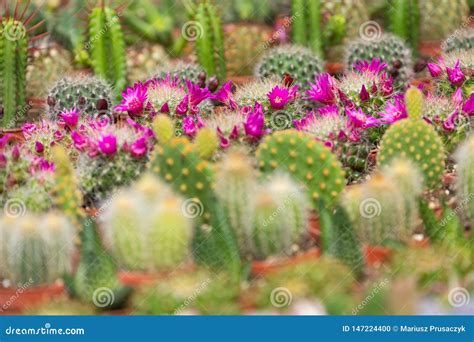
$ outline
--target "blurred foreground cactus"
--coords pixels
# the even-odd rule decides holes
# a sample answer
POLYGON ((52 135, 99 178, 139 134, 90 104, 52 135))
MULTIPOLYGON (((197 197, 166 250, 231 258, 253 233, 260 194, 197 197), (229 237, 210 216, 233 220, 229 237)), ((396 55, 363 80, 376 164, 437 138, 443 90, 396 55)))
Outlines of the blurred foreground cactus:
POLYGON ((474 222, 474 146, 474 136, 471 136, 463 142, 456 152, 456 160, 458 163, 458 177, 456 185, 459 205, 460 205, 468 221, 471 226, 474 222))

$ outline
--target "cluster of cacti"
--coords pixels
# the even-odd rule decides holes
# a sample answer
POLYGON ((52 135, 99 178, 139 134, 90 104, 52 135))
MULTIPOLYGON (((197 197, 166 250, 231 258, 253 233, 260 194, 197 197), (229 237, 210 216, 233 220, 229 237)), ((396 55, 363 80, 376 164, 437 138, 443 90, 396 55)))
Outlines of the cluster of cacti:
POLYGON ((249 22, 265 22, 271 20, 272 8, 272 3, 275 1, 267 0, 232 0, 224 2, 216 2, 219 9, 222 13, 223 22, 236 22, 240 21, 249 22))
POLYGON ((272 32, 271 28, 262 25, 242 24, 237 25, 231 24, 224 27, 225 39, 225 55, 228 73, 232 75, 252 75, 256 64, 268 46, 272 32))
POLYGON ((312 137, 304 133, 290 130, 275 133, 265 138, 260 145, 256 153, 261 171, 267 174, 274 171, 279 170, 287 172, 300 182, 306 186, 313 202, 315 203, 315 207, 319 207, 321 202, 326 206, 331 206, 336 202, 345 185, 344 172, 339 162, 329 149, 321 143, 312 139, 312 137))
POLYGON ((414 164, 397 158, 381 172, 375 173, 371 179, 348 190, 344 195, 342 202, 347 211, 362 242, 374 246, 389 245, 394 242, 408 242, 418 225, 418 212, 417 207, 418 199, 422 192, 422 177, 414 164))
POLYGON ((83 76, 66 77, 58 81, 49 91, 47 101, 49 116, 53 119, 57 119, 60 113, 75 109, 81 112, 82 116, 109 116, 112 109, 112 99, 113 97, 111 88, 106 82, 99 78, 83 76))
POLYGON ((262 57, 255 69, 256 76, 263 78, 276 77, 282 79, 285 75, 289 75, 294 81, 298 85, 303 89, 308 88, 310 82, 314 81, 316 76, 324 70, 324 66, 319 57, 310 50, 301 46, 293 45, 283 45, 271 49, 262 57))
POLYGON ((194 20, 197 24, 201 32, 198 32, 198 35, 195 40, 195 44, 196 54, 199 62, 209 75, 216 75, 220 81, 224 81, 226 77, 226 65, 224 47, 224 35, 221 20, 215 6, 209 0, 202 0, 196 7, 192 16, 194 20))
POLYGON ((305 195, 300 186, 286 175, 280 174, 272 175, 271 179, 262 183, 257 182, 253 166, 247 156, 242 151, 231 151, 217 167, 216 184, 216 193, 218 198, 223 204, 229 218, 229 222, 236 235, 242 257, 264 259, 273 255, 290 254, 297 250, 303 236, 308 230, 308 211, 305 195))
POLYGON ((457 171, 458 175, 456 186, 458 198, 458 201, 469 223, 474 222, 474 173, 473 169, 474 159, 473 153, 474 149, 474 137, 470 136, 466 141, 461 144, 456 153, 456 160, 458 163, 457 171))
POLYGON ((120 21, 120 16, 116 11, 109 7, 105 6, 104 1, 92 10, 89 19, 88 36, 85 45, 90 55, 90 63, 96 75, 103 78, 113 86, 114 92, 117 96, 123 90, 127 82, 126 67, 126 58, 125 43, 120 21))
POLYGON ((140 45, 128 47, 126 51, 127 57, 127 71, 129 82, 145 81, 155 75, 157 66, 163 66, 170 62, 165 49, 161 45, 144 43, 140 45))
POLYGON ((445 53, 449 53, 453 51, 461 51, 463 50, 468 51, 474 48, 474 28, 466 28, 451 35, 443 42, 442 46, 445 53))
POLYGON ((135 184, 131 188, 122 190, 111 199, 102 215, 103 223, 106 228, 106 238, 119 263, 127 270, 138 270, 151 272, 156 271, 166 271, 179 267, 181 263, 185 262, 189 252, 192 233, 192 227, 190 218, 183 210, 183 199, 175 195, 168 186, 164 184, 152 175, 146 174, 135 184))
POLYGON ((67 218, 58 213, 52 212, 38 215, 26 213, 18 217, 6 215, 0 217, 0 254, 2 258, 2 264, 0 271, 2 279, 8 280, 15 286, 37 287, 51 284, 60 279, 67 273, 71 271, 76 231, 67 218))
POLYGON ((443 40, 461 27, 468 25, 469 8, 467 0, 421 0, 417 2, 420 9, 420 33, 424 40, 443 40))
POLYGON ((443 143, 435 128, 423 120, 424 100, 422 92, 415 88, 411 88, 407 91, 406 98, 406 102, 408 118, 397 122, 388 129, 383 138, 381 144, 378 159, 381 165, 385 165, 391 162, 395 158, 403 158, 411 160, 419 167, 423 174, 426 186, 432 188, 438 188, 441 184, 441 180, 445 164, 445 151, 443 143))
POLYGON ((367 39, 362 37, 350 43, 346 51, 345 64, 348 69, 352 69, 357 62, 364 61, 369 61, 376 59, 388 64, 390 74, 395 80, 398 85, 406 85, 413 76, 413 68, 412 51, 406 45, 403 40, 390 34, 383 34, 373 39, 367 39))

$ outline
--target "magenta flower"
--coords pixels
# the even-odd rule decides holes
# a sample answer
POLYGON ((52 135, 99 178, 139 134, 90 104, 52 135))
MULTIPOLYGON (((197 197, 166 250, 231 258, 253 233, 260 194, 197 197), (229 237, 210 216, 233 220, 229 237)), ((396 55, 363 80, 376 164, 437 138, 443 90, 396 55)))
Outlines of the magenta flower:
POLYGON ((101 152, 106 155, 114 155, 117 151, 117 138, 113 135, 111 134, 107 134, 109 135, 104 135, 99 138, 98 142, 98 146, 101 152))
POLYGON ((137 157, 143 157, 146 153, 148 149, 147 140, 145 137, 142 137, 138 139, 130 146, 130 149, 132 156, 137 157))
POLYGON ((219 138, 220 142, 220 147, 223 149, 225 149, 229 147, 230 145, 230 139, 226 137, 225 136, 222 131, 218 126, 217 128, 217 134, 219 138))
POLYGON ((459 116, 459 111, 455 110, 443 123, 443 129, 448 132, 450 132, 454 130, 456 126, 456 121, 459 116))
POLYGON ((177 106, 175 112, 176 110, 176 114, 180 115, 184 115, 188 112, 189 106, 189 97, 190 96, 186 95, 177 106))
POLYGON ((207 99, 211 98, 212 95, 208 88, 201 88, 197 85, 188 80, 186 80, 186 84, 188 91, 191 108, 195 108, 196 107, 203 101, 207 99))
POLYGON ((461 85, 464 82, 465 78, 460 66, 460 61, 458 60, 455 65, 453 69, 448 67, 446 69, 448 76, 448 78, 451 84, 457 86, 461 85))
POLYGON ((277 86, 275 86, 267 95, 269 101, 272 108, 277 110, 282 109, 288 104, 291 98, 290 97, 290 93, 288 88, 277 86))
POLYGON ((212 97, 212 99, 226 105, 230 108, 234 110, 238 109, 238 105, 233 97, 232 93, 232 89, 233 85, 232 81, 227 81, 212 97))
POLYGON ((381 91, 382 95, 387 96, 393 93, 393 85, 394 81, 392 77, 388 77, 387 74, 383 74, 381 77, 381 83, 382 81, 381 87, 381 91))
POLYGON ((6 154, 0 153, 0 168, 6 168, 7 164, 7 157, 4 155, 6 154))
POLYGON ((62 132, 60 130, 56 130, 54 133, 54 137, 55 141, 59 142, 59 141, 63 140, 64 136, 62 132))
POLYGON ((5 148, 12 137, 12 134, 8 133, 1 138, 0 139, 0 150, 3 150, 5 148))
POLYGON ((193 137, 196 135, 198 128, 193 117, 189 116, 187 117, 185 117, 182 122, 182 126, 184 134, 188 136, 193 137))
POLYGON ((471 93, 470 97, 469 98, 464 104, 462 108, 463 112, 464 112, 470 116, 474 114, 474 93, 471 93))
POLYGON ((29 139, 32 135, 38 128, 35 124, 29 123, 25 123, 22 127, 22 132, 25 139, 29 139))
POLYGON ((129 115, 133 117, 142 115, 147 105, 146 105, 148 97, 147 92, 147 86, 139 82, 128 88, 122 94, 122 102, 114 108, 117 111, 124 112, 128 112, 129 115))
POLYGON ((366 88, 363 84, 359 95, 361 101, 364 102, 368 102, 366 101, 370 100, 370 96, 369 93, 366 88))
POLYGON ((428 62, 427 67, 432 77, 436 78, 440 76, 442 72, 442 68, 437 64, 433 63, 429 63, 428 62))
POLYGON ((84 136, 75 131, 74 130, 71 134, 71 138, 76 149, 77 149, 80 151, 81 151, 86 148, 88 144, 88 140, 87 137, 84 136))
POLYGON ((396 96, 394 102, 388 102, 385 107, 383 112, 379 113, 381 117, 380 122, 384 124, 392 124, 395 122, 408 117, 404 100, 402 95, 400 96, 396 96))
POLYGON ((253 108, 246 108, 246 111, 248 111, 246 120, 244 123, 244 128, 246 135, 254 139, 260 139, 264 135, 270 131, 264 129, 265 119, 262 106, 260 103, 256 102, 253 108))
POLYGON ((371 116, 367 116, 360 108, 358 109, 353 110, 349 109, 346 108, 346 113, 350 121, 352 127, 355 128, 368 128, 376 126, 379 124, 379 120, 371 116))
POLYGON ((361 73, 368 72, 374 74, 372 75, 376 75, 380 73, 387 68, 387 64, 382 62, 378 59, 373 59, 369 65, 368 61, 359 61, 354 64, 354 69, 360 72, 361 73))
POLYGON ((11 154, 14 161, 17 161, 20 157, 20 150, 18 146, 19 145, 15 145, 12 150, 11 154))
POLYGON ((463 96, 462 89, 460 88, 458 88, 454 93, 452 96, 452 102, 457 106, 461 106, 463 102, 463 96))
POLYGON ((318 102, 325 104, 334 104, 336 101, 336 92, 337 90, 336 85, 336 81, 327 73, 321 73, 317 78, 315 83, 310 83, 310 88, 307 92, 309 99, 313 101, 318 102))
POLYGON ((36 153, 41 154, 44 152, 44 146, 41 142, 37 141, 35 143, 35 149, 36 153))
POLYGON ((59 116, 70 129, 72 129, 76 127, 78 123, 80 114, 79 113, 75 108, 74 109, 60 113, 59 116))

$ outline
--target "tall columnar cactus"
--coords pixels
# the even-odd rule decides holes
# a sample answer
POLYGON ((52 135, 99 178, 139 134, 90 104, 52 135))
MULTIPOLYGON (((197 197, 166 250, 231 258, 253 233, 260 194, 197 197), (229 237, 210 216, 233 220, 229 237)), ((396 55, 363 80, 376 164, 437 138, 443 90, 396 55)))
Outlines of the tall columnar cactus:
POLYGON ((34 215, 28 213, 20 217, 14 217, 5 216, 0 219, 0 235, 2 239, 0 246, 0 253, 2 257, 1 278, 10 280, 14 285, 32 287, 50 284, 63 277, 66 273, 71 271, 74 246, 75 229, 66 217, 55 212, 51 212, 46 214, 34 215))
POLYGON ((169 187, 157 179, 154 175, 146 174, 132 187, 121 192, 111 200, 103 216, 106 229, 106 236, 111 248, 121 265, 128 270, 163 271, 175 268, 185 261, 189 254, 192 231, 191 219, 182 213, 183 200, 174 194, 169 187))
POLYGON ((371 61, 378 58, 381 62, 387 63, 389 73, 395 80, 397 85, 406 85, 409 80, 413 77, 413 64, 412 51, 407 46, 403 40, 391 34, 381 34, 380 36, 370 40, 362 37, 349 44, 346 52, 345 63, 347 69, 352 69, 357 62, 364 61, 371 61))
POLYGON ((213 76, 216 75, 222 83, 226 77, 226 67, 224 45, 224 35, 221 20, 215 6, 209 0, 202 0, 197 6, 194 11, 194 19, 200 31, 195 42, 196 52, 199 62, 204 68, 208 74, 213 76))
POLYGON ((301 46, 293 45, 285 45, 273 48, 266 53, 255 68, 255 75, 261 78, 267 78, 275 76, 279 79, 283 78, 287 74, 293 78, 295 83, 304 89, 309 88, 309 83, 314 82, 316 76, 324 70, 324 65, 320 58, 315 55, 310 49, 301 46))
POLYGON ((102 0, 100 5, 93 9, 89 18, 89 24, 88 41, 86 45, 90 50, 91 63, 95 74, 103 78, 113 85, 116 94, 119 95, 126 85, 127 80, 126 75, 126 55, 124 38, 120 22, 119 14, 114 10, 104 5, 104 1, 102 0))
POLYGON ((445 164, 445 152, 443 142, 433 127, 422 119, 424 101, 422 92, 415 88, 410 88, 406 94, 406 100, 407 110, 409 117, 394 124, 389 128, 382 139, 378 160, 381 165, 387 165, 394 159, 399 158, 408 159, 418 166, 423 174, 426 186, 430 188, 436 188, 440 187, 445 164))
POLYGON ((415 53, 417 53, 418 49, 420 29, 420 12, 418 0, 392 0, 390 4, 389 21, 390 30, 396 35, 408 42, 408 43, 415 53))
MULTIPOLYGON (((13 16, 10 15, 8 7, 5 14, 0 16, 0 127, 7 128, 14 128, 26 116, 28 109, 27 105, 26 84, 26 78, 28 59, 28 48, 29 42, 37 38, 33 38, 29 37, 29 32, 33 31, 44 23, 42 21, 30 28, 27 27, 38 11, 34 11, 27 19, 23 21, 27 8, 23 11, 18 11, 19 1, 13 16)), ((7 3, 6 7, 10 6, 7 3)))
MULTIPOLYGON (((187 197, 183 210, 189 215, 197 219, 198 223, 193 240, 193 252, 197 261, 218 268, 226 267, 235 270, 240 267, 240 257, 235 237, 227 222, 221 203, 217 199, 213 190, 214 173, 208 161, 201 158, 193 145, 185 137, 178 137, 157 145, 151 159, 151 170, 167 182, 171 184, 174 189, 187 197)), ((159 131, 155 133, 158 137, 162 135, 159 131)))
POLYGON ((247 244, 251 249, 252 255, 258 259, 264 259, 272 255, 285 254, 291 254, 301 241, 304 235, 308 230, 308 218, 306 194, 302 190, 300 186, 296 183, 287 175, 276 175, 259 186, 255 198, 252 220, 252 228, 250 239, 247 244))
POLYGON ((474 149, 474 136, 470 136, 459 148, 456 154, 456 159, 458 163, 458 177, 456 187, 457 189, 458 199, 462 205, 463 210, 466 217, 472 226, 474 219, 474 149))
POLYGON ((92 116, 109 115, 112 109, 113 96, 111 87, 106 82, 99 78, 95 77, 85 77, 67 77, 60 80, 53 85, 48 94, 47 103, 49 116, 53 119, 57 119, 59 114, 66 111, 70 111, 74 109, 80 111, 83 116, 92 116))
POLYGON ((292 28, 293 36, 293 40, 296 44, 305 45, 311 48, 318 56, 323 57, 323 35, 321 25, 322 20, 321 5, 321 0, 292 0, 292 13, 294 17, 294 20, 292 28))
POLYGON ((344 188, 345 184, 344 173, 340 163, 330 150, 321 143, 313 140, 310 136, 303 133, 292 130, 277 132, 265 138, 256 153, 258 160, 260 169, 266 174, 275 170, 283 170, 296 178, 300 182, 306 186, 315 206, 319 207, 321 202, 326 206, 331 206, 336 202, 340 193, 344 188))

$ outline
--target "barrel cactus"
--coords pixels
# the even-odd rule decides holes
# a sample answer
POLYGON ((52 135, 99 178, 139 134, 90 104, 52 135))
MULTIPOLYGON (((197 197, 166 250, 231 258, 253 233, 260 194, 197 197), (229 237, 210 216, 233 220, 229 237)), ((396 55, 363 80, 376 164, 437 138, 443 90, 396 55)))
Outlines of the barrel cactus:
POLYGON ((324 70, 324 65, 320 58, 309 49, 298 45, 284 45, 270 49, 263 57, 262 57, 255 70, 255 75, 261 78, 276 77, 281 79, 287 74, 293 78, 295 83, 304 89, 309 88, 309 83, 314 81, 315 77, 324 70))
POLYGON ((441 180, 445 164, 445 152, 443 142, 433 126, 432 126, 422 119, 424 102, 422 91, 415 88, 410 88, 407 92, 406 97, 407 111, 409 116, 407 119, 399 121, 389 127, 382 140, 378 160, 381 165, 385 165, 391 162, 395 158, 401 157, 409 159, 415 163, 421 170, 424 176, 426 186, 432 188, 438 188, 441 184, 441 180))
POLYGON ((467 28, 456 32, 445 40, 442 45, 444 53, 448 53, 454 51, 464 50, 468 51, 474 48, 474 28, 467 28))
POLYGON ((104 224, 107 240, 119 262, 126 270, 155 271, 165 271, 178 267, 188 257, 192 231, 191 220, 182 213, 183 200, 174 194, 169 187, 150 174, 146 174, 131 188, 123 190, 111 199, 103 215, 104 224))
POLYGON ((458 163, 458 177, 456 186, 458 199, 462 206, 465 215, 469 222, 474 222, 474 174, 473 170, 474 164, 474 159, 473 155, 474 147, 474 136, 470 136, 458 149, 456 153, 456 159, 458 163))
POLYGON ((101 78, 81 76, 75 77, 67 77, 60 80, 54 85, 49 92, 47 100, 49 118, 57 119, 60 113, 74 109, 78 110, 85 116, 93 116, 108 115, 112 109, 112 92, 111 87, 105 82, 101 78))

